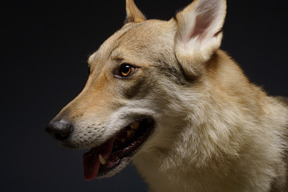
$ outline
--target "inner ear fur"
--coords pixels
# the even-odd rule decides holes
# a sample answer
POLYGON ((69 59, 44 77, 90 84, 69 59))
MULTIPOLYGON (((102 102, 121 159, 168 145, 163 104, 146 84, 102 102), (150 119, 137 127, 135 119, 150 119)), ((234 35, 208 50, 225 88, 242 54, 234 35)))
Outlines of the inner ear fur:
POLYGON ((175 46, 175 50, 177 58, 183 66, 184 70, 188 73, 195 75, 200 72, 204 64, 219 47, 220 47, 222 38, 222 29, 226 13, 226 0, 195 0, 182 11, 176 15, 177 30, 175 46))

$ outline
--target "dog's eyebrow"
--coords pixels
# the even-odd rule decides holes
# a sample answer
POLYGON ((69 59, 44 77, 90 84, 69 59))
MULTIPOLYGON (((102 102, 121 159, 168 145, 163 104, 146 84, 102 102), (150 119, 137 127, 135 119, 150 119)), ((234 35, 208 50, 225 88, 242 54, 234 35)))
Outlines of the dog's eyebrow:
POLYGON ((115 56, 114 52, 115 54, 115 50, 117 50, 117 49, 120 45, 120 43, 118 43, 111 51, 109 54, 109 58, 111 58, 112 60, 116 60, 121 57, 117 55, 119 55, 119 54, 118 52, 115 56))

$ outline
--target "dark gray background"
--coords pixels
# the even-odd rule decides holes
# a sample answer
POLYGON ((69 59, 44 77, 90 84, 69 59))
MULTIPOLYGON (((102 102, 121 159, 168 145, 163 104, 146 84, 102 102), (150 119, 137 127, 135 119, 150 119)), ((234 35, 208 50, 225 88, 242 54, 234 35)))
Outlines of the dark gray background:
MULTIPOLYGON (((87 74, 87 66, 86 61, 89 55, 95 51, 103 41, 121 27, 125 18, 125 4, 124 0, 65 1, 29 1, 17 0, 1 3, 1 83, 1 136, 0 181, 1 191, 58 192, 66 191, 73 192, 79 191, 92 192, 147 191, 147 187, 137 174, 134 168, 130 166, 113 178, 86 182, 83 177, 82 162, 82 151, 65 150, 56 145, 44 131, 44 127, 57 112, 80 92, 86 82, 87 74)), ((242 67, 252 82, 260 85, 272 95, 283 95, 288 96, 287 84, 288 78, 287 46, 288 42, 287 33, 287 7, 284 0, 275 1, 265 0, 241 1, 229 0, 227 17, 224 29, 224 37, 222 46, 242 67)), ((136 0, 137 5, 145 13, 148 18, 169 19, 180 9, 189 4, 191 0, 136 0)))

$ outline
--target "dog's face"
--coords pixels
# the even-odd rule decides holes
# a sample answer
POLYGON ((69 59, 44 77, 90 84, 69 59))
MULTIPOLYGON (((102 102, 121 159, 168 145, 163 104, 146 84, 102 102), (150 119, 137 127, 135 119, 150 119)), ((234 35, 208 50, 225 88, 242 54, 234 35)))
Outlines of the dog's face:
POLYGON ((85 179, 90 180, 95 177, 110 176, 121 170, 136 153, 157 145, 157 137, 161 137, 161 133, 167 131, 162 125, 165 119, 178 116, 180 111, 167 113, 168 109, 174 108, 182 100, 178 96, 178 91, 192 87, 205 69, 201 64, 205 63, 213 53, 220 45, 221 37, 220 30, 223 24, 225 12, 225 1, 219 0, 199 0, 194 2, 183 11, 178 14, 176 18, 169 21, 147 20, 131 0, 126 0, 127 22, 122 28, 107 40, 103 44, 89 59, 90 74, 87 83, 82 92, 55 117, 48 126, 47 130, 61 145, 73 148, 92 149, 83 156, 85 179), (187 19, 193 19, 192 24, 188 23, 187 19), (171 103, 171 97, 175 98, 175 103, 171 103), (216 6, 210 6, 211 2, 216 6))

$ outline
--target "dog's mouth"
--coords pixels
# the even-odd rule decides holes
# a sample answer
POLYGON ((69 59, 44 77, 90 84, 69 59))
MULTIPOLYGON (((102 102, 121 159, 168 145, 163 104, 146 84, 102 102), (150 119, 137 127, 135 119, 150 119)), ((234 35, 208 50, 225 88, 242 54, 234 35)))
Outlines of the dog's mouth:
POLYGON ((154 126, 154 120, 150 119, 144 119, 135 121, 128 126, 124 128, 113 137, 100 146, 93 148, 88 152, 83 155, 84 172, 84 176, 87 181, 91 180, 97 177, 101 177, 105 176, 109 174, 112 175, 120 170, 123 166, 123 164, 121 168, 121 160, 125 159, 127 164, 127 158, 129 159, 142 145, 152 133, 154 126))

